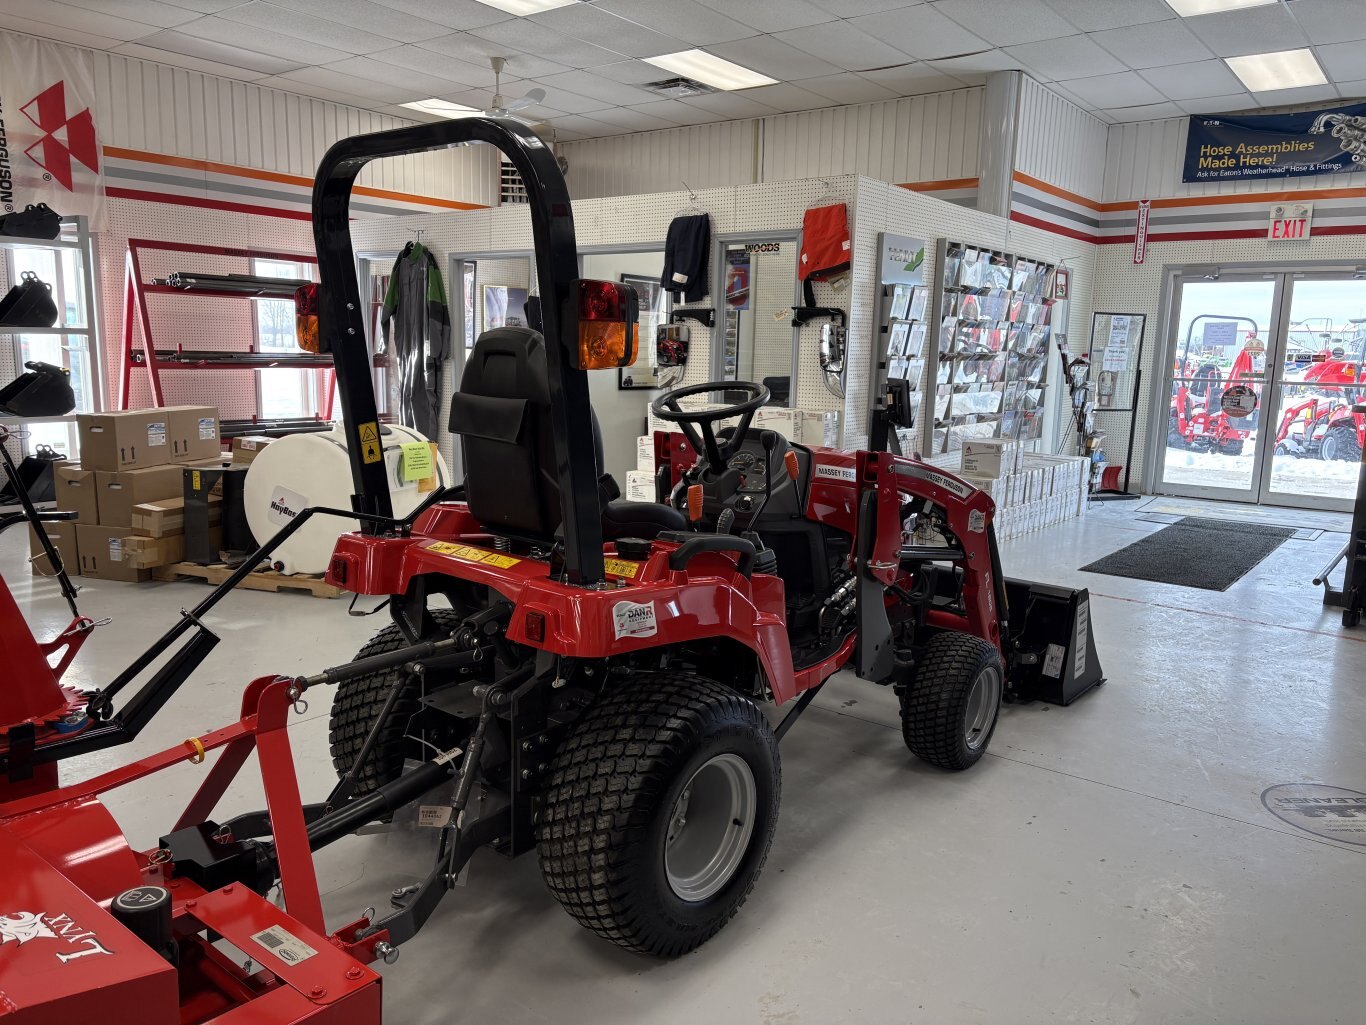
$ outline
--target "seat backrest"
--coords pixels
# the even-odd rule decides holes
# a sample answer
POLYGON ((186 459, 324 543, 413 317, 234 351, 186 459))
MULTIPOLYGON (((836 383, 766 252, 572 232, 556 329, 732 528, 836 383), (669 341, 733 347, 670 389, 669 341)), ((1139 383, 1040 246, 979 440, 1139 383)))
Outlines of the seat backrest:
POLYGON ((556 477, 544 343, 541 334, 524 327, 506 327, 483 332, 468 357, 459 389, 452 397, 449 428, 463 438, 466 473, 466 496, 471 512, 481 524, 496 532, 507 532, 539 540, 552 539, 561 522, 560 496, 556 477))

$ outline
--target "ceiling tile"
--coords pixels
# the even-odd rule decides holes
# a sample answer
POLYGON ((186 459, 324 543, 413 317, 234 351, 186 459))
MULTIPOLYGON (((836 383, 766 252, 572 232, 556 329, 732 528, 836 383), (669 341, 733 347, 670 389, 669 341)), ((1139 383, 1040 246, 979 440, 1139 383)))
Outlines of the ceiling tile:
MULTIPOLYGON (((475 63, 437 52, 412 44, 406 44, 375 52, 367 55, 370 59, 406 68, 442 79, 447 79, 478 87, 492 87, 496 78, 486 59, 480 56, 474 58, 480 63, 475 63)), ((510 64, 503 74, 503 84, 518 81, 525 76, 512 73, 510 64)))
POLYGON ((996 0, 938 0, 934 8, 977 35, 999 46, 1013 45, 1075 34, 1076 29, 1040 0, 1011 0, 1007 4, 996 0))
MULTIPOLYGON (((68 4, 110 17, 126 19, 143 24, 164 28, 169 28, 195 19, 201 13, 156 0, 67 0, 68 4)), ((7 3, 7 8, 15 5, 7 3)))
POLYGON ((402 42, 414 42, 449 33, 448 26, 383 6, 370 0, 270 0, 271 4, 315 18, 324 19, 355 29, 402 42))
POLYGON ((1210 49, 1195 36, 1185 24, 1188 18, 1133 26, 1093 33, 1091 38, 1132 68, 1139 69, 1206 60, 1214 56, 1210 49))
MULTIPOLYGON (((276 31, 265 31, 218 16, 208 16, 181 26, 175 32, 227 45, 288 59, 300 64, 324 65, 351 56, 348 52, 276 31)), ((160 45, 149 40, 143 40, 150 45, 160 45)))
POLYGON ((925 64, 915 64, 894 68, 877 70, 864 73, 864 77, 891 90, 898 96, 910 96, 962 88, 964 83, 960 78, 946 74, 936 66, 925 64))
MULTIPOLYGON (((247 49, 210 39, 190 36, 176 30, 165 30, 140 40, 144 45, 257 71, 263 74, 278 74, 301 67, 310 62, 303 57, 293 58, 272 55, 247 49)), ((341 53, 338 57, 348 56, 341 53)))
MULTIPOLYGON (((258 81, 262 75, 260 71, 151 47, 135 42, 128 42, 109 47, 115 52, 139 59, 200 72, 210 75, 242 81, 258 81)), ((4 24, 4 18, 0 15, 0 24, 4 24)))
POLYGON ((564 138, 570 141, 577 139, 600 137, 622 133, 626 130, 583 116, 567 115, 555 119, 553 125, 557 138, 564 138))
POLYGON ((919 5, 924 0, 812 0, 817 6, 839 18, 849 18, 878 13, 894 9, 919 5))
POLYGON ((1068 80, 1060 83, 1066 90, 1084 100, 1090 106, 1103 109, 1140 104, 1161 102, 1166 98, 1133 70, 1120 73, 1101 76, 1068 80))
POLYGON ((1328 43, 1366 38, 1366 4, 1358 0, 1298 0, 1291 7, 1291 12, 1312 43, 1328 43))
POLYGON ((831 106, 830 102, 819 96, 794 84, 783 82, 777 84, 746 90, 746 95, 780 112, 790 112, 831 106))
POLYGON ((770 116, 776 112, 773 108, 750 98, 747 91, 734 91, 709 94, 686 98, 682 102, 726 119, 733 119, 770 116))
POLYGON ((1175 11, 1163 0, 1043 0, 1046 4, 1080 30, 1088 32, 1165 20, 1175 18, 1175 11))
POLYGON ((1228 95, 1241 91, 1241 83, 1222 60, 1213 59, 1191 63, 1144 70, 1140 74, 1168 98, 1175 100, 1184 100, 1202 97, 1228 95))
POLYGON ((755 35, 754 29, 694 0, 670 0, 666 4, 654 0, 597 0, 597 6, 643 26, 686 41, 696 46, 729 41, 755 35))
POLYGON ((1204 114, 1225 113, 1246 110, 1257 105, 1249 93, 1241 91, 1225 95, 1177 101, 1177 105, 1188 114, 1204 114))
POLYGON ((396 37, 379 35, 318 17, 257 0, 223 11, 220 17, 270 33, 278 33, 336 49, 343 52, 358 55, 390 47, 400 41, 396 37))
POLYGON ((212 14, 236 5, 243 0, 168 0, 175 6, 204 14, 212 14))
POLYGON ((689 49, 689 44, 677 38, 660 33, 586 3, 577 3, 532 16, 529 20, 578 39, 590 42, 602 42, 616 52, 634 57, 647 57, 689 49))
POLYGON ((1255 93, 1256 101, 1263 106, 1284 106, 1320 103, 1326 101, 1338 101, 1341 97, 1336 87, 1331 84, 1267 91, 1255 93))
POLYGON ((800 86, 836 103, 843 104, 856 104, 879 101, 894 98, 897 94, 892 90, 881 84, 861 75, 850 72, 844 72, 837 75, 803 80, 800 86))
POLYGON ((670 74, 662 69, 636 60, 625 60, 593 68, 593 74, 621 83, 631 85, 639 85, 660 80, 670 74))
POLYGON ((457 88, 473 88, 475 83, 446 76, 438 77, 417 72, 410 68, 376 60, 363 56, 356 56, 325 65, 326 69, 404 89, 408 93, 408 100, 418 100, 457 88))
POLYGON ((0 27, 37 36, 97 49, 119 49, 125 45, 134 45, 123 40, 45 23, 21 17, 0 9, 0 27))
POLYGON ((158 31, 158 26, 50 0, 3 0, 0 10, 4 15, 74 29, 92 36, 123 41, 130 41, 144 38, 158 31))
POLYGON ((510 100, 522 96, 534 86, 539 86, 545 89, 547 94, 545 100, 546 106, 572 114, 587 114, 613 105, 609 101, 581 95, 562 88, 548 86, 538 80, 531 80, 508 88, 505 92, 506 98, 510 100))
POLYGON ((806 52, 795 48, 771 36, 763 35, 727 43, 715 44, 706 48, 709 52, 780 81, 789 81, 840 73, 842 69, 806 52))
POLYGON ((1160 103, 1113 108, 1103 111, 1118 122, 1133 122, 1178 117, 1182 117, 1184 113, 1181 108, 1172 102, 1165 101, 1160 103))
POLYGON ((1286 6, 1277 4, 1183 19, 1190 29, 1218 56, 1234 56, 1284 50, 1303 47, 1308 41, 1286 6))
POLYGON ((469 30, 511 20, 512 16, 491 6, 472 0, 373 0, 380 6, 390 8, 428 20, 454 29, 469 30))
POLYGON ((536 83, 549 90, 566 90, 583 96, 605 101, 615 106, 649 102, 659 98, 656 94, 640 88, 619 83, 582 70, 574 70, 556 75, 536 77, 536 83))
POLYGON ((1366 68, 1366 41, 1357 40, 1315 47, 1315 53, 1330 78, 1336 81, 1348 81, 1360 78, 1366 68))
POLYGON ((833 20, 832 16, 806 0, 698 0, 702 5, 724 14, 761 32, 772 32, 824 23, 833 20))
MULTIPOLYGON (((373 97, 362 96, 352 92, 330 88, 291 78, 274 76, 256 79, 253 84, 267 88, 282 90, 314 98, 366 109, 376 110, 391 107, 391 104, 373 97)), ((422 117, 421 112, 405 111, 405 115, 417 118, 422 117)))
POLYGON ((1004 52, 1032 71, 1042 82, 1102 75, 1126 70, 1126 66, 1083 34, 1007 47, 1004 52))
POLYGON ((675 125, 694 125, 716 120, 713 114, 675 99, 665 99, 646 104, 632 105, 631 109, 655 117, 669 121, 675 125))
POLYGON ((785 31, 774 35, 776 39, 830 62, 845 70, 862 70, 904 64, 908 55, 861 31, 850 22, 834 22, 829 24, 785 31))
POLYGON ((998 71, 1020 69, 1020 63, 1002 50, 992 49, 976 53, 936 60, 928 62, 931 67, 952 74, 968 73, 975 74, 987 74, 998 71))
POLYGON ((919 59, 939 58, 990 50, 990 44, 948 18, 935 7, 917 6, 853 19, 850 23, 873 38, 883 40, 909 56, 919 59))
POLYGON ((363 78, 335 69, 323 67, 304 67, 279 75, 278 79, 314 85, 339 92, 344 92, 355 96, 397 103, 407 102, 417 98, 424 98, 429 93, 419 93, 413 89, 363 78))
MULTIPOLYGON (((468 63, 489 67, 489 59, 494 56, 507 56, 507 64, 503 73, 505 80, 515 78, 519 79, 561 73, 570 69, 567 65, 516 51, 509 52, 509 47, 501 43, 468 33, 457 33, 424 41, 419 44, 422 48, 457 58, 468 63)), ((492 73, 490 68, 490 78, 486 84, 491 84, 492 73)))
POLYGON ((1359 98, 1366 97, 1366 79, 1361 80, 1347 81, 1341 81, 1337 83, 1339 90, 1345 98, 1359 98))
POLYGON ((472 35, 502 46, 500 53, 529 53, 574 68, 584 68, 618 61, 621 55, 597 45, 568 37, 562 33, 522 18, 477 29, 472 35))
POLYGON ((623 107, 617 107, 594 112, 592 118, 628 131, 652 131, 674 127, 675 123, 658 117, 654 117, 634 109, 623 107))

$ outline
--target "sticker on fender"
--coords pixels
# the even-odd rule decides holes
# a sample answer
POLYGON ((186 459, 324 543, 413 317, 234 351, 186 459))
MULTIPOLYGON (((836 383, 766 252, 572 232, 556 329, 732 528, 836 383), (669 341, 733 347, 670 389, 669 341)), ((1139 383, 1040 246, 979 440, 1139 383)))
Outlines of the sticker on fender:
POLYGON ((287 965, 297 965, 316 955, 317 951, 278 925, 271 927, 251 936, 252 940, 264 947, 287 965))
POLYGON ((634 579, 638 575, 641 563, 626 560, 607 558, 604 562, 604 572, 616 576, 634 579))
POLYGON ((367 464, 379 462, 383 459, 382 446, 379 437, 378 425, 374 420, 360 424, 357 432, 358 440, 362 448, 362 454, 363 462, 367 464))
POLYGON ((649 637, 657 634, 657 622, 654 602, 638 603, 623 601, 615 604, 612 609, 615 638, 619 640, 625 637, 649 637))
POLYGON ((478 548, 444 542, 433 542, 426 545, 426 550, 454 557, 465 561, 476 562, 497 568, 507 568, 520 562, 518 558, 478 548))

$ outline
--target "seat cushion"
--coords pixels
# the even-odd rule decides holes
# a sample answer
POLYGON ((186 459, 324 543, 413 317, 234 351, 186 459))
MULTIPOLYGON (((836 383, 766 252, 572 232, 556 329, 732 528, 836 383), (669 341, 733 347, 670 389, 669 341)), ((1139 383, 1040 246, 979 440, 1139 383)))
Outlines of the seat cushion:
POLYGON ((651 540, 664 531, 685 531, 689 529, 687 518, 680 511, 659 503, 616 500, 605 504, 602 521, 604 540, 613 540, 625 537, 634 537, 651 540))

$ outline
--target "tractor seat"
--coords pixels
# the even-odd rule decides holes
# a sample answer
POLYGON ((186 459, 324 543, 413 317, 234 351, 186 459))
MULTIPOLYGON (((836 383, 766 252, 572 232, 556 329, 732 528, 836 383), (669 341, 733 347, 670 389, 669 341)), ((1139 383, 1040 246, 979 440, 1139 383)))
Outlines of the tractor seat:
MULTIPOLYGON (((540 333, 525 327, 506 327, 483 332, 468 357, 458 392, 452 396, 449 429, 463 438, 466 467, 466 497, 471 514, 491 532, 544 546, 553 543, 562 524, 544 338, 540 333)), ((664 504, 618 500, 619 490, 610 476, 602 475, 603 447, 596 414, 592 414, 593 440, 603 505, 602 530, 606 541, 628 536, 652 539, 662 531, 690 529, 684 514, 664 504)))

